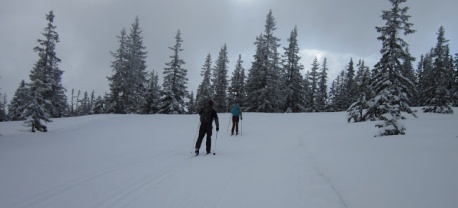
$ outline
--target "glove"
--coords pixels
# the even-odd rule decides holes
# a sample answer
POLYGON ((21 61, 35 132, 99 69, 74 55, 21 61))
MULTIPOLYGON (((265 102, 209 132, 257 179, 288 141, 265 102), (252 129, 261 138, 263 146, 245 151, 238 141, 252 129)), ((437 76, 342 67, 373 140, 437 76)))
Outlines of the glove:
POLYGON ((216 127, 216 131, 219 131, 219 127, 216 127))

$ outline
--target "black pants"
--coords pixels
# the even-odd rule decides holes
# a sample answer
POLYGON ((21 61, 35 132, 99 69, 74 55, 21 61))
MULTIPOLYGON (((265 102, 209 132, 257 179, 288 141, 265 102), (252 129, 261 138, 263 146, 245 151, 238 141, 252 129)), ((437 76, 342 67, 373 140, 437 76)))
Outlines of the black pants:
POLYGON ((202 142, 205 135, 207 136, 206 139, 206 151, 209 152, 211 151, 211 143, 212 129, 212 125, 210 124, 201 124, 199 131, 199 135, 197 140, 195 148, 198 150, 200 149, 201 145, 202 142))
POLYGON ((236 131, 237 136, 239 131, 238 129, 239 129, 238 127, 239 121, 239 117, 237 116, 233 116, 232 119, 233 125, 231 131, 232 135, 234 132, 234 128, 236 131))

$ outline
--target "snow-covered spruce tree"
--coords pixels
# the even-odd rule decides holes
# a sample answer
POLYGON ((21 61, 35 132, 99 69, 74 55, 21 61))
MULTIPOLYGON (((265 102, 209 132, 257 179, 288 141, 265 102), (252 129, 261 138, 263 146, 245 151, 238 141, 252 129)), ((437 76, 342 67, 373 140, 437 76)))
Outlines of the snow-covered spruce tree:
POLYGON ((255 43, 256 47, 256 53, 254 56, 254 60, 248 76, 247 85, 247 102, 245 103, 247 111, 258 112, 282 112, 285 101, 285 95, 283 87, 282 70, 280 66, 280 60, 278 50, 280 39, 274 36, 273 32, 276 30, 276 22, 271 10, 270 10, 267 16, 264 34, 261 34, 257 39, 255 43))
POLYGON ((126 32, 125 27, 121 31, 120 36, 117 36, 119 44, 119 47, 116 52, 111 52, 111 53, 115 60, 111 64, 113 75, 107 78, 109 82, 110 92, 108 97, 109 98, 105 100, 110 104, 107 107, 107 112, 110 113, 123 114, 128 113, 127 109, 128 103, 127 87, 128 88, 126 80, 128 79, 128 50, 126 32))
POLYGON ((55 50, 56 45, 59 41, 58 35, 55 30, 56 26, 53 25, 54 19, 53 11, 50 11, 46 16, 48 24, 43 33, 44 40, 38 39, 39 46, 35 47, 34 51, 38 53, 39 58, 35 64, 31 72, 30 77, 31 82, 27 84, 28 86, 29 92, 23 114, 26 118, 25 125, 31 127, 31 131, 35 133, 35 130, 46 132, 48 128, 41 122, 51 122, 50 117, 60 117, 64 115, 67 108, 66 103, 65 90, 60 83, 62 72, 58 67, 60 60, 56 55, 55 50))
POLYGON ((453 71, 453 66, 450 66, 450 58, 448 42, 445 38, 445 29, 441 26, 439 29, 436 47, 433 49, 432 58, 432 71, 426 75, 431 77, 425 79, 430 80, 429 84, 425 90, 427 95, 432 95, 427 98, 425 105, 427 105, 423 109, 424 112, 440 113, 449 114, 453 114, 452 103, 452 93, 453 71))
POLYGON ((229 98, 228 96, 229 103, 229 107, 238 104, 243 110, 245 106, 244 101, 246 97, 245 84, 245 70, 242 65, 243 62, 240 53, 236 64, 235 69, 232 74, 231 81, 228 92, 229 92, 229 98))
POLYGON ((186 98, 188 94, 186 85, 188 80, 187 75, 187 70, 181 67, 185 64, 185 61, 181 59, 179 55, 182 50, 183 52, 182 45, 183 41, 181 37, 181 33, 179 29, 175 37, 175 45, 172 47, 168 47, 174 52, 170 57, 171 59, 169 63, 166 63, 167 68, 164 68, 163 89, 161 100, 161 107, 159 113, 166 114, 185 114, 186 112, 185 98, 186 98))
POLYGON ((142 112, 148 114, 154 114, 158 112, 160 108, 160 97, 161 89, 159 83, 159 78, 157 72, 154 71, 153 70, 149 76, 149 82, 145 96, 145 103, 143 107, 142 112))
POLYGON ((353 59, 351 58, 346 70, 346 75, 344 87, 345 88, 343 92, 344 94, 342 98, 344 103, 343 104, 346 110, 356 99, 356 97, 358 93, 357 90, 357 85, 355 79, 355 69, 353 59))
POLYGON ((91 100, 89 96, 87 91, 85 91, 80 99, 77 100, 78 106, 75 110, 75 112, 77 116, 90 115, 92 111, 92 107, 91 100))
POLYGON ((320 66, 316 57, 315 57, 312 64, 312 68, 311 69, 308 77, 310 86, 310 93, 308 99, 309 106, 310 112, 318 112, 318 108, 316 98, 317 100, 318 88, 318 82, 319 74, 318 69, 319 71, 320 66))
POLYGON ((105 92, 105 93, 102 100, 103 100, 103 103, 104 109, 103 113, 110 113, 109 109, 113 109, 112 104, 110 101, 110 97, 111 95, 107 92, 105 92))
POLYGON ((215 60, 215 65, 213 71, 213 78, 212 80, 214 92, 213 98, 214 104, 214 109, 218 112, 226 112, 229 110, 227 93, 228 87, 228 80, 227 76, 229 64, 227 48, 225 44, 220 50, 219 55, 216 61, 215 60))
POLYGON ((142 108, 145 104, 145 97, 147 86, 148 85, 146 67, 147 69, 146 63, 147 53, 146 48, 143 44, 143 40, 142 31, 139 25, 139 19, 137 16, 135 20, 131 27, 130 33, 127 39, 128 52, 129 74, 131 77, 127 80, 128 84, 129 90, 132 94, 129 100, 128 111, 130 113, 146 113, 142 112, 142 108))
POLYGON ((453 94, 454 106, 457 107, 458 105, 458 53, 455 53, 454 66, 455 64, 454 71, 453 85, 453 94))
POLYGON ((10 103, 8 107, 8 118, 13 121, 25 120, 26 118, 24 115, 24 110, 28 100, 29 100, 29 91, 26 84, 24 80, 22 80, 14 95, 14 96, 10 103))
POLYGON ((117 51, 111 53, 115 60, 112 63, 113 75, 108 78, 110 85, 110 101, 112 108, 108 109, 108 112, 125 114, 126 113, 142 113, 141 110, 145 104, 144 95, 146 92, 147 81, 146 76, 146 49, 143 45, 142 31, 139 25, 139 19, 137 16, 133 24, 132 22, 129 36, 126 34, 126 30, 123 28, 119 37, 118 35, 119 47, 117 51))
POLYGON ((403 71, 401 72, 404 77, 408 79, 413 83, 416 84, 417 78, 417 77, 414 71, 413 67, 413 63, 411 63, 415 61, 415 58, 411 56, 410 55, 409 49, 410 48, 406 47, 406 52, 408 55, 406 58, 406 59, 403 64, 404 64, 403 71))
POLYGON ((263 102, 261 101, 265 100, 266 94, 267 93, 265 89, 267 85, 267 80, 266 73, 267 75, 266 66, 262 63, 266 63, 265 59, 268 58, 263 54, 265 54, 264 43, 265 42, 261 33, 261 35, 257 37, 256 46, 256 54, 252 57, 254 57, 254 61, 252 62, 252 66, 248 73, 246 89, 247 91, 247 96, 245 102, 246 107, 245 111, 258 112, 264 110, 259 107, 263 102))
POLYGON ((6 94, 4 94, 0 93, 0 122, 5 121, 9 120, 8 119, 7 115, 6 110, 7 103, 6 94))
POLYGON ((198 87, 196 95, 196 109, 198 112, 201 108, 206 106, 208 101, 212 97, 213 93, 211 82, 212 69, 211 64, 212 66, 212 59, 210 54, 208 54, 203 65, 201 69, 202 82, 201 83, 198 87))
POLYGON ((414 24, 407 22, 411 16, 407 15, 408 7, 401 7, 401 4, 408 0, 390 0, 392 7, 389 11, 382 11, 382 19, 386 21, 385 26, 375 28, 381 34, 378 38, 382 43, 382 49, 380 50, 382 57, 378 63, 374 67, 374 74, 371 86, 375 93, 375 97, 371 99, 370 105, 366 114, 372 115, 384 122, 377 123, 376 127, 383 128, 377 136, 405 134, 406 129, 398 120, 406 118, 401 112, 404 112, 415 115, 409 105, 409 97, 414 96, 414 84, 408 79, 402 75, 404 64, 403 64, 410 55, 405 50, 408 45, 401 37, 401 32, 406 35, 416 32, 410 28, 414 24))
POLYGON ((297 35, 298 37, 297 26, 291 31, 290 38, 288 39, 289 45, 283 49, 285 50, 283 57, 283 68, 285 72, 285 84, 286 102, 284 108, 284 112, 304 112, 306 109, 306 102, 303 95, 304 95, 303 77, 300 72, 305 68, 300 62, 301 57, 299 55, 300 50, 298 44, 297 35))
POLYGON ((38 41, 39 45, 33 49, 40 54, 40 58, 43 59, 42 65, 45 69, 46 73, 49 73, 51 77, 50 83, 51 89, 44 94, 45 99, 52 101, 48 109, 51 117, 56 118, 62 117, 68 115, 68 109, 67 98, 65 94, 66 90, 62 85, 62 77, 63 71, 59 69, 59 64, 61 61, 56 55, 55 49, 56 45, 59 41, 59 36, 56 30, 56 26, 53 25, 54 21, 54 15, 53 11, 50 11, 46 18, 48 20, 48 24, 43 33, 44 38, 43 40, 39 39, 38 41))
POLYGON ((309 76, 310 78, 310 71, 308 70, 305 74, 303 81, 304 91, 303 98, 305 102, 305 108, 306 106, 305 112, 309 112, 311 111, 311 107, 310 98, 312 93, 311 92, 311 86, 309 76))
POLYGON ((39 59, 35 66, 38 70, 42 70, 43 72, 50 79, 42 80, 45 85, 49 85, 49 89, 44 90, 42 95, 45 100, 49 100, 51 103, 44 106, 48 112, 50 117, 61 117, 67 115, 67 99, 65 93, 65 89, 62 85, 61 78, 63 71, 59 69, 58 65, 61 61, 56 55, 55 49, 57 44, 59 41, 59 36, 54 25, 54 14, 51 10, 46 16, 46 20, 48 20, 48 23, 43 32, 44 39, 38 39, 39 46, 34 47, 34 51, 38 53, 39 59))
POLYGON ((346 88, 345 87, 347 82, 346 81, 346 74, 345 70, 342 70, 341 72, 332 83, 330 90, 329 103, 329 107, 330 111, 343 111, 347 109, 348 108, 345 104, 345 98, 346 94, 345 92, 346 88))
POLYGON ((423 90, 422 87, 423 86, 419 83, 422 81, 423 77, 423 73, 424 69, 423 64, 425 55, 421 55, 416 69, 414 73, 415 75, 415 88, 417 92, 416 93, 414 97, 410 99, 412 106, 421 106, 421 97, 420 95, 423 90))
POLYGON ((432 77, 433 70, 432 49, 431 52, 421 56, 421 59, 418 64, 417 72, 418 80, 416 86, 417 91, 417 95, 415 99, 417 106, 425 106, 427 102, 428 99, 434 96, 434 92, 429 91, 427 90, 434 80, 433 81, 432 77))
POLYGON ((190 94, 189 93, 188 99, 189 101, 187 102, 188 114, 192 114, 197 113, 195 100, 194 93, 192 90, 190 94))
POLYGON ((320 112, 326 111, 328 103, 327 104, 328 99, 328 95, 327 90, 328 90, 327 83, 328 75, 327 75, 329 68, 328 70, 327 63, 327 58, 325 57, 323 61, 323 64, 319 73, 318 78, 318 86, 316 98, 316 104, 320 112))
POLYGON ((95 99, 94 103, 93 112, 93 114, 101 114, 105 113, 106 109, 105 108, 105 104, 103 99, 100 95, 95 99))
POLYGON ((369 106, 369 99, 374 96, 370 87, 370 83, 371 77, 369 67, 365 66, 364 61, 360 60, 357 66, 358 69, 355 77, 355 81, 357 88, 356 87, 357 94, 356 99, 347 110, 348 114, 348 122, 354 121, 355 122, 360 122, 365 121, 372 118, 365 118, 365 111, 369 106))

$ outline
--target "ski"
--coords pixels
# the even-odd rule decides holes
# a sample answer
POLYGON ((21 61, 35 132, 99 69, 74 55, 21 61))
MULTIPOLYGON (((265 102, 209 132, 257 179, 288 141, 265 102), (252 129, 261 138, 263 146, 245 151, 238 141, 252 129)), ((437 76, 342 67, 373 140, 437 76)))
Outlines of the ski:
POLYGON ((217 154, 215 153, 213 153, 209 152, 211 153, 199 154, 194 154, 190 157, 192 158, 200 156, 212 155, 210 154, 215 155, 217 154))

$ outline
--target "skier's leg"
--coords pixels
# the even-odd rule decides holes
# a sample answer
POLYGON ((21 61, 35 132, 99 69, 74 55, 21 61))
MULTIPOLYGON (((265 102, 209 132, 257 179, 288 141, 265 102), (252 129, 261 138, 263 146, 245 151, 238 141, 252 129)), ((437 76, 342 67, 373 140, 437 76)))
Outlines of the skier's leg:
POLYGON ((233 116, 232 119, 232 124, 231 135, 235 134, 234 133, 235 123, 235 116, 233 116))
POLYGON ((235 122, 236 132, 237 136, 238 135, 239 129, 239 117, 237 117, 233 120, 235 120, 234 124, 235 122))
POLYGON ((211 125, 208 129, 207 127, 207 133, 206 131, 207 136, 206 141, 206 150, 207 154, 211 152, 211 142, 212 130, 212 126, 211 125))
POLYGON ((199 130, 199 134, 198 138, 196 142, 195 148, 195 152, 197 155, 201 146, 201 144, 206 133, 205 129, 201 126, 199 130))

